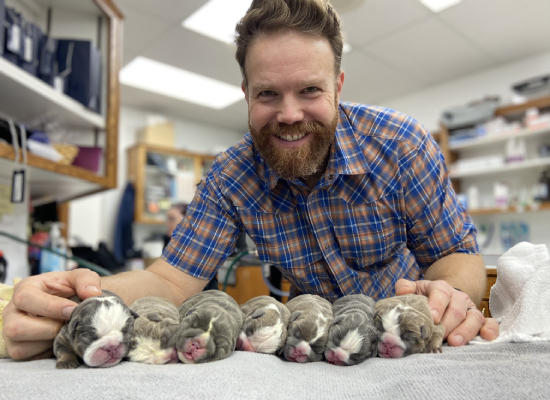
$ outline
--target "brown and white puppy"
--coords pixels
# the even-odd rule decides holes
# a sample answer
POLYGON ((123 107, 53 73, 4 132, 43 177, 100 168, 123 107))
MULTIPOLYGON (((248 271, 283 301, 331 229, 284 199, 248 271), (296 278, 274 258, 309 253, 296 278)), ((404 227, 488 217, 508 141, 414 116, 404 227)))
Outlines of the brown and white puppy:
POLYGON ((373 320, 375 312, 374 308, 375 302, 372 298, 362 294, 356 294, 343 297, 334 302, 332 308, 334 319, 329 330, 327 346, 325 352, 325 356, 328 362, 335 365, 355 365, 360 363, 371 357, 375 357, 377 353, 378 334, 373 320))
POLYGON ((328 337, 329 327, 333 319, 332 308, 331 303, 317 295, 311 295, 301 295, 291 300, 286 304, 291 314, 287 331, 288 335, 284 350, 284 355, 287 360, 300 363, 322 361, 328 337))
POLYGON ((104 290, 101 296, 89 298, 81 302, 77 296, 73 296, 72 300, 80 303, 73 312, 70 318, 60 330, 54 341, 53 351, 57 359, 56 368, 61 369, 70 369, 79 368, 81 359, 89 367, 110 367, 116 365, 128 354, 129 346, 133 331, 134 319, 138 317, 123 301, 120 297, 111 292, 104 290))
POLYGON ((237 350, 270 354, 280 353, 284 347, 287 336, 287 328, 290 316, 290 312, 286 306, 273 298, 269 296, 260 296, 252 299, 240 306, 244 316, 244 323, 239 337, 237 341, 237 350))
POLYGON ((230 356, 236 346, 236 342, 243 324, 244 316, 236 301, 225 293, 217 290, 210 290, 194 295, 181 304, 178 309, 180 318, 180 326, 176 338, 176 345, 179 359, 186 364, 204 363, 224 359, 230 356))
POLYGON ((179 327, 179 315, 178 308, 172 303, 164 298, 156 297, 147 297, 138 300, 131 305, 131 309, 141 316, 134 322, 134 330, 128 355, 130 361, 151 364, 162 364, 178 362, 178 357, 175 345, 176 337, 179 327))
POLYGON ((441 324, 435 325, 428 304, 427 296, 412 294, 379 300, 375 305, 376 314, 374 319, 375 325, 379 333, 378 348, 379 357, 390 358, 398 358, 420 353, 440 353, 445 329, 441 324))

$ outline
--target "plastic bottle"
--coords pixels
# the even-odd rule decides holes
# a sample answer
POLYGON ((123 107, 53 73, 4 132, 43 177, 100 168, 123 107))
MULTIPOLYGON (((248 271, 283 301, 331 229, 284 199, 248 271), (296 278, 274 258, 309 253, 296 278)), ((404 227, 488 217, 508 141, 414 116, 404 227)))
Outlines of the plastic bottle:
POLYGON ((5 280, 7 272, 7 262, 5 258, 3 257, 3 253, 4 252, 0 251, 0 283, 5 283, 5 280))
MULTIPOLYGON (((46 250, 41 251, 40 272, 41 273, 56 271, 66 271, 66 259, 59 255, 46 250)), ((49 247, 59 253, 66 254, 67 250, 65 240, 61 235, 61 223, 55 222, 51 224, 50 230, 49 247)))
POLYGON ((474 185, 473 185, 468 188, 467 193, 468 203, 468 209, 471 210, 476 210, 480 208, 480 196, 478 187, 474 185))

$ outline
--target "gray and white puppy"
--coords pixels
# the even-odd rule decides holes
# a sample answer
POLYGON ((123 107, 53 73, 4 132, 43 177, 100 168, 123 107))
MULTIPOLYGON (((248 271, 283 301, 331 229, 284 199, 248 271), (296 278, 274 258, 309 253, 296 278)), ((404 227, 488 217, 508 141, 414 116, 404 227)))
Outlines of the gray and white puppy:
POLYGON ((325 357, 329 363, 337 365, 355 365, 360 363, 371 357, 375 357, 377 353, 378 334, 373 320, 375 312, 374 306, 376 302, 371 298, 362 294, 356 294, 343 297, 334 302, 332 308, 334 319, 329 330, 327 346, 325 352, 325 357))
POLYGON ((179 315, 178 308, 171 302, 163 298, 151 296, 143 298, 138 300, 131 305, 131 309, 141 316, 134 322, 134 330, 130 346, 130 350, 128 356, 130 361, 151 364, 162 364, 178 362, 178 357, 175 345, 176 337, 179 327, 179 315))
POLYGON ((290 312, 286 306, 273 298, 269 296, 258 296, 241 305, 241 309, 244 314, 244 323, 239 337, 237 341, 237 350, 270 354, 280 353, 284 347, 287 336, 287 328, 290 316, 290 312))
POLYGON ((61 369, 72 369, 77 368, 81 365, 80 360, 90 367, 110 367, 116 365, 128 354, 129 346, 133 331, 134 319, 138 317, 123 301, 120 297, 110 291, 104 290, 101 296, 92 297, 82 301, 76 296, 70 299, 80 303, 73 311, 70 318, 60 330, 54 341, 53 350, 57 359, 56 368, 61 369))
POLYGON ((379 333, 378 348, 378 355, 385 358, 398 358, 420 353, 442 353, 442 343, 445 330, 441 324, 435 325, 428 304, 427 296, 412 294, 379 300, 375 305, 376 314, 374 319, 375 325, 379 333))
POLYGON ((179 359, 186 364, 204 363, 224 359, 230 356, 236 346, 236 342, 243 324, 244 316, 236 301, 224 292, 213 290, 197 293, 179 306, 180 325, 176 340, 176 345, 179 359))
POLYGON ((307 294, 296 297, 291 300, 286 304, 291 314, 287 331, 288 335, 284 350, 284 355, 287 360, 300 363, 322 361, 328 337, 328 331, 333 319, 332 307, 330 302, 316 295, 307 294))

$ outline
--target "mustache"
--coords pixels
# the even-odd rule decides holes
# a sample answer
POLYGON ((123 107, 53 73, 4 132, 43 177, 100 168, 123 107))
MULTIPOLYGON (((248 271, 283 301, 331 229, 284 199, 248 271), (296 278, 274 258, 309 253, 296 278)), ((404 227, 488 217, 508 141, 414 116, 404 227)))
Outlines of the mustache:
POLYGON ((281 135, 301 133, 315 133, 324 131, 326 128, 323 124, 317 121, 300 121, 292 124, 278 123, 272 123, 265 126, 260 129, 260 134, 271 135, 281 135))

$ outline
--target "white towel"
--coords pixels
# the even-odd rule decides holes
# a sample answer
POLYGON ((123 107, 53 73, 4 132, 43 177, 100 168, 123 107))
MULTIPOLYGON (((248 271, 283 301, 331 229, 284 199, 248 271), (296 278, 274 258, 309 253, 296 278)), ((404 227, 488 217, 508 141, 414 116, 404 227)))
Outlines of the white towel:
POLYGON ((513 247, 499 258, 497 262, 497 280, 490 293, 489 307, 492 315, 500 324, 500 334, 496 340, 489 342, 484 340, 479 336, 469 343, 475 344, 486 343, 545 341, 550 341, 550 257, 546 245, 535 245, 526 242, 522 242, 513 247))

